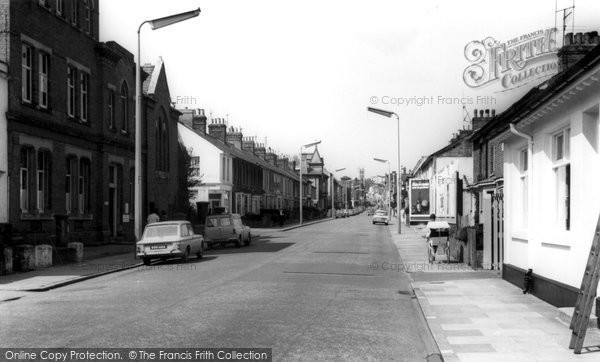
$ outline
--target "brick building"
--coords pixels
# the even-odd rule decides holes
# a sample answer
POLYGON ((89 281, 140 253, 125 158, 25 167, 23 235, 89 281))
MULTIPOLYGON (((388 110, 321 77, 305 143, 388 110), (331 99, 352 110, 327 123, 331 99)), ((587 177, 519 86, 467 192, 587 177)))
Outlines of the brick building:
POLYGON ((177 213, 187 211, 187 205, 178 205, 178 192, 188 192, 178 188, 178 167, 186 165, 179 165, 178 160, 179 145, 178 136, 178 120, 181 113, 172 107, 164 63, 160 57, 155 65, 147 64, 142 67, 142 88, 144 96, 142 111, 142 135, 144 142, 142 146, 142 166, 145 173, 142 195, 144 209, 142 213, 144 222, 149 212, 155 209, 161 214, 166 213, 166 217, 170 219, 177 213))
POLYGON ((50 235, 56 235, 59 242, 68 232, 73 240, 96 240, 100 237, 102 204, 98 201, 102 167, 98 145, 102 135, 101 99, 96 52, 98 29, 98 11, 94 1, 60 3, 63 7, 56 7, 57 2, 43 1, 15 1, 3 0, 1 5, 3 18, 1 58, 8 64, 8 83, 6 119, 7 131, 7 174, 9 182, 8 221, 14 230, 27 235, 27 240, 47 242, 50 235))
MULTIPOLYGON (((2 150, 0 154, 0 202, 0 222, 14 242, 63 244, 67 242, 102 243, 114 240, 133 240, 134 121, 135 103, 135 65, 133 55, 115 42, 98 43, 99 23, 98 0, 79 1, 0 0, 0 66, 0 75, 0 87, 5 87, 0 102, 0 137, 2 150)), ((179 113, 172 109, 163 64, 161 60, 154 66, 144 67, 144 103, 143 107, 145 180, 144 218, 150 205, 173 213, 175 209, 178 163, 177 120, 179 113)))

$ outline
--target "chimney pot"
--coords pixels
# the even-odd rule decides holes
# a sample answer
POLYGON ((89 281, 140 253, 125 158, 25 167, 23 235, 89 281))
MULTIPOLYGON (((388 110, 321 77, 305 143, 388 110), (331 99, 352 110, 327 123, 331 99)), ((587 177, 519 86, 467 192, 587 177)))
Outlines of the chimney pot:
POLYGON ((575 36, 574 42, 577 46, 578 45, 582 44, 582 33, 580 32, 578 33, 576 33, 575 36))
POLYGON ((563 46, 567 46, 573 44, 573 33, 569 33, 565 34, 563 42, 564 43, 563 46))
POLYGON ((491 112, 493 118, 494 117, 495 117, 496 112, 495 109, 493 109, 491 110, 492 114, 491 112))

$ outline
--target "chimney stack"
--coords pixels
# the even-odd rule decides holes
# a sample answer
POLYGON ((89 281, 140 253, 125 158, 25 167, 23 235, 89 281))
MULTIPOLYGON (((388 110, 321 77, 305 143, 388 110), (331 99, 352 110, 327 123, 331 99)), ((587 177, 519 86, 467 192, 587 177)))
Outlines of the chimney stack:
POLYGON ((201 134, 204 135, 206 134, 206 125, 207 119, 204 113, 204 109, 199 109, 196 111, 194 111, 194 115, 192 119, 192 128, 201 134))
POLYGON ((242 140, 242 149, 250 153, 254 154, 255 152, 255 144, 253 139, 251 138, 253 137, 247 137, 242 140))
POLYGON ((600 41, 597 30, 592 32, 582 33, 575 33, 577 34, 569 33, 565 34, 563 41, 563 46, 558 50, 559 66, 559 71, 562 72, 570 67, 586 55, 591 50, 600 43, 600 41))
POLYGON ((496 113, 494 109, 479 110, 479 114, 478 116, 478 111, 476 108, 474 111, 474 116, 472 120, 472 128, 473 132, 477 131, 479 129, 486 123, 494 117, 495 117, 496 113))
POLYGON ((229 131, 226 136, 226 138, 227 142, 233 145, 237 148, 241 150, 242 148, 242 144, 243 134, 242 134, 240 129, 235 129, 234 127, 230 127, 229 131))
POLYGON ((224 143, 226 143, 227 138, 227 134, 226 125, 223 119, 219 118, 215 118, 208 126, 208 131, 209 135, 223 142, 224 143))
POLYGON ((256 144, 254 149, 255 155, 264 159, 267 159, 265 158, 266 154, 266 151, 264 145, 265 144, 256 144))

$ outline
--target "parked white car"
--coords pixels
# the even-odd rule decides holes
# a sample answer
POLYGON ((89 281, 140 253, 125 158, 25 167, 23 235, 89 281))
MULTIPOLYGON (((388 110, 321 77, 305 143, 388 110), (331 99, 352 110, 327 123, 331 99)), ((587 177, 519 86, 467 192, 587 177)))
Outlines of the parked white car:
POLYGON ((203 258, 204 248, 204 239, 202 235, 194 233, 192 226, 189 221, 166 221, 149 224, 145 227, 141 240, 136 243, 138 257, 142 258, 145 265, 149 265, 152 259, 165 259, 175 257, 179 257, 186 263, 190 255, 195 254, 199 258, 203 258))
POLYGON ((387 226, 389 222, 389 218, 387 212, 383 210, 377 210, 374 215, 372 219, 372 223, 375 224, 379 223, 383 223, 387 226))

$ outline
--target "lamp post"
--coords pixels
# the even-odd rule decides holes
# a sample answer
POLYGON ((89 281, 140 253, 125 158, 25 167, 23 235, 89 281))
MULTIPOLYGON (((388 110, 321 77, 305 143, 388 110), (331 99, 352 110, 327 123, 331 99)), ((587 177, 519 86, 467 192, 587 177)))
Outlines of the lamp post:
POLYGON ((334 173, 347 169, 345 168, 339 168, 341 169, 337 169, 331 173, 331 181, 330 179, 331 187, 331 197, 332 215, 332 219, 335 219, 335 215, 334 198, 334 182, 333 177, 334 179, 334 173))
POLYGON ((302 211, 303 203, 303 198, 302 191, 303 187, 302 182, 302 149, 310 147, 315 146, 321 143, 321 141, 316 141, 318 142, 315 142, 303 145, 300 148, 300 157, 299 164, 300 162, 299 179, 299 202, 300 206, 299 207, 300 211, 299 216, 299 224, 302 225, 303 219, 303 209, 302 211))
POLYGON ((388 212, 390 215, 390 219, 391 217, 391 170, 390 163, 388 160, 376 158, 373 158, 375 161, 388 164, 388 174, 387 178, 388 180, 387 185, 388 190, 387 192, 388 208, 388 212))
POLYGON ((143 175, 142 168, 142 149, 141 110, 142 106, 141 81, 140 66, 141 68, 140 47, 140 35, 141 29, 144 24, 149 23, 152 29, 155 30, 164 27, 198 16, 202 10, 198 9, 164 17, 151 20, 146 20, 139 25, 137 33, 137 53, 136 76, 136 96, 135 119, 135 182, 134 186, 135 190, 135 196, 134 200, 135 206, 135 235, 137 240, 140 240, 142 232, 142 193, 141 189, 143 184, 142 179, 143 175))
POLYGON ((401 178, 400 151, 400 124, 399 117, 396 113, 376 108, 371 107, 367 107, 367 111, 374 113, 390 118, 392 115, 396 117, 397 121, 397 152, 398 172, 397 183, 396 187, 397 193, 396 201, 398 213, 397 215, 398 221, 398 234, 401 234, 401 224, 400 213, 401 201, 400 182, 401 178))

